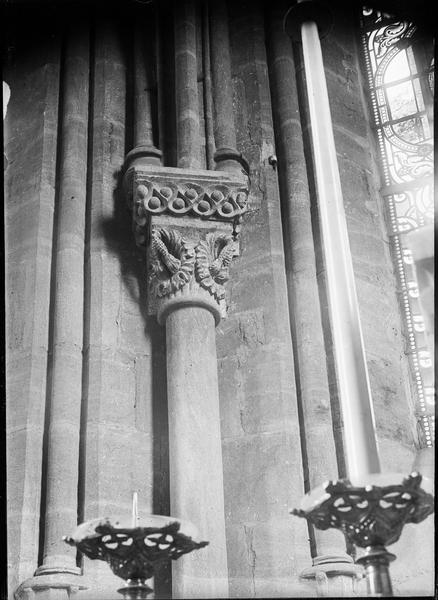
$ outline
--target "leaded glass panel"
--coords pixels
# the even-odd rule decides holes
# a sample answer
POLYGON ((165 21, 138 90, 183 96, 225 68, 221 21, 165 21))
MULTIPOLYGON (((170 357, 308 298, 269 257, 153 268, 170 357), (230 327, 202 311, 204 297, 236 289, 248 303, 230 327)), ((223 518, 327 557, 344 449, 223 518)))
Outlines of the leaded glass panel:
POLYGON ((434 429, 434 380, 433 361, 428 347, 424 321, 419 302, 419 295, 412 256, 403 234, 433 223, 434 216, 433 195, 433 130, 432 115, 434 71, 433 50, 433 40, 423 38, 413 23, 396 21, 392 16, 370 8, 364 8, 362 18, 362 39, 369 86, 371 105, 380 153, 384 183, 382 191, 388 209, 390 224, 390 232, 407 332, 408 347, 417 393, 417 418, 427 446, 432 445, 434 429))

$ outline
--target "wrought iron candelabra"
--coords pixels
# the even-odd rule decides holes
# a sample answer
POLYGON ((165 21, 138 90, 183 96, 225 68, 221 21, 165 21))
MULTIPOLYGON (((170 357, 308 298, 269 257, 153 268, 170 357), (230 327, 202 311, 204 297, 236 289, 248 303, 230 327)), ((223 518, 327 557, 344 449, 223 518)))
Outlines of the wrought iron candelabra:
POLYGON ((422 478, 420 474, 414 472, 399 483, 401 475, 378 475, 370 476, 370 484, 362 486, 354 485, 347 479, 327 482, 304 497, 301 508, 291 510, 292 514, 305 518, 317 528, 323 530, 334 528, 341 530, 351 543, 366 549, 365 554, 356 560, 364 566, 367 584, 367 595, 381 597, 393 595, 389 569, 389 563, 397 557, 386 550, 386 546, 394 543, 399 539, 405 523, 419 523, 434 511, 434 499, 432 495, 421 488, 422 478))
POLYGON ((154 590, 145 583, 153 577, 156 566, 165 561, 177 559, 186 554, 209 545, 206 541, 197 542, 193 540, 198 535, 194 526, 190 523, 166 516, 151 515, 141 520, 137 518, 132 521, 128 519, 115 520, 105 519, 97 519, 86 522, 78 526, 71 536, 64 536, 65 542, 76 547, 90 559, 98 559, 108 562, 114 574, 126 581, 126 585, 118 590, 125 600, 143 600, 154 590))

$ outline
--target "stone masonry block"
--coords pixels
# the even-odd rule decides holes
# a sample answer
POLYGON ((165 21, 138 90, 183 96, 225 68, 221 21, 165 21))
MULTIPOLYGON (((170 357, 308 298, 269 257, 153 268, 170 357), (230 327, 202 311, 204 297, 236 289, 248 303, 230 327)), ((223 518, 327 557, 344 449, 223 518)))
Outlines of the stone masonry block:
POLYGON ((225 508, 227 518, 234 523, 262 520, 266 521, 287 511, 290 503, 298 500, 301 496, 302 489, 293 489, 299 467, 300 456, 298 448, 294 447, 294 439, 288 433, 274 433, 270 434, 249 435, 242 439, 232 439, 224 440, 223 445, 225 508), (233 498, 239 498, 239 503, 234 503, 233 498))

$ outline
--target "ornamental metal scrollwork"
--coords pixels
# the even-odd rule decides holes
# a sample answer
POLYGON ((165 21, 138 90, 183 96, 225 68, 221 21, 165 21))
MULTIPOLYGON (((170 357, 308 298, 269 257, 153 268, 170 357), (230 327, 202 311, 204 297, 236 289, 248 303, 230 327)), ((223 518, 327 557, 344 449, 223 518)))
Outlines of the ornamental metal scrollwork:
MULTIPOLYGON (((144 581, 152 577, 157 566, 161 563, 171 560, 175 560, 194 550, 202 548, 209 544, 205 541, 197 542, 188 535, 180 531, 181 523, 177 521, 172 522, 170 517, 165 524, 166 518, 152 515, 149 521, 163 521, 163 526, 147 526, 127 527, 117 522, 113 523, 108 519, 97 519, 80 525, 71 536, 64 536, 64 541, 70 545, 75 546, 90 559, 97 559, 108 562, 114 574, 127 581, 138 585, 138 589, 153 591, 144 585, 144 581)), ((134 598, 144 598, 144 595, 135 595, 134 598)), ((134 590, 135 585, 129 587, 134 590)))
POLYGON ((400 42, 408 29, 410 24, 405 22, 396 22, 388 26, 380 33, 375 37, 375 41, 378 45, 378 57, 382 56, 387 50, 389 48, 400 42))
POLYGON ((347 480, 342 480, 335 482, 329 482, 325 487, 325 495, 321 502, 311 510, 294 509, 291 513, 297 516, 306 518, 319 529, 325 530, 329 528, 340 529, 350 541, 360 547, 379 546, 384 546, 395 543, 399 538, 405 523, 419 523, 432 513, 434 508, 434 500, 432 495, 427 493, 420 487, 422 479, 421 475, 413 473, 398 485, 356 487, 347 480))

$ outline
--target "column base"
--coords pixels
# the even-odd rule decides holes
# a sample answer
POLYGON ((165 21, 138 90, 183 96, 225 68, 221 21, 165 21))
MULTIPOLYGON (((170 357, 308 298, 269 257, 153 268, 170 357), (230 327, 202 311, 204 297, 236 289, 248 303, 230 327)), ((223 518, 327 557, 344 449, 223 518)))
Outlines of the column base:
POLYGON ((213 157, 216 164, 216 170, 221 170, 231 172, 236 171, 240 173, 243 170, 247 175, 249 172, 249 164, 242 154, 235 149, 222 147, 223 148, 218 148, 213 157))
POLYGON ((299 577, 306 579, 314 579, 316 584, 318 597, 348 597, 356 594, 356 582, 363 577, 363 568, 353 562, 352 556, 346 555, 322 555, 318 556, 313 559, 313 566, 303 570, 299 577))
POLYGON ((63 566, 58 566, 42 565, 35 570, 34 576, 50 575, 55 574, 70 574, 76 576, 81 576, 82 571, 79 567, 63 566))
POLYGON ((26 580, 18 586, 14 593, 14 600, 67 600, 82 590, 88 589, 89 585, 84 577, 79 574, 74 574, 68 571, 64 572, 57 571, 55 574, 52 569, 52 573, 38 574, 26 580))
POLYGON ((143 146, 138 146, 133 149, 126 155, 125 162, 125 170, 133 166, 145 166, 147 167, 152 165, 161 166, 162 152, 154 146, 150 146, 142 145, 143 146))

